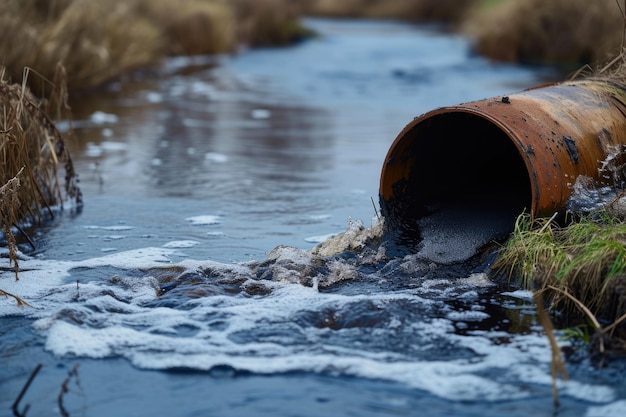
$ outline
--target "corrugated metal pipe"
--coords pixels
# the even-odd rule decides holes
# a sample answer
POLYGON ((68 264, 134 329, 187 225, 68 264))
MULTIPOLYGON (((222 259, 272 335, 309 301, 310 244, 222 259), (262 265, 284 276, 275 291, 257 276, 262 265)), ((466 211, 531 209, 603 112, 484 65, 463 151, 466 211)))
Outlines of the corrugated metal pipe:
POLYGON ((465 255, 449 256, 444 253, 456 241, 473 240, 476 247, 499 234, 511 232, 516 216, 525 211, 539 218, 563 212, 577 177, 583 175, 611 185, 613 178, 602 171, 602 161, 626 145, 626 91, 625 86, 610 80, 589 79, 535 87, 515 94, 435 109, 414 119, 400 133, 392 144, 385 159, 380 179, 380 204, 387 230, 402 243, 418 248, 428 231, 449 234, 434 239, 433 247, 425 249, 430 256, 446 262, 458 260, 465 255))

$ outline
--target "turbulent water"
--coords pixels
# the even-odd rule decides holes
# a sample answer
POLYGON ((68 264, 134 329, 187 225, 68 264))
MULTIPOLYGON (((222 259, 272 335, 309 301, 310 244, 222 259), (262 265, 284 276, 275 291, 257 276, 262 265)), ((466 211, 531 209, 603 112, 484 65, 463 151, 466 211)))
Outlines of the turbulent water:
MULTIPOLYGON (((369 416, 398 415, 520 416, 553 414, 549 343, 537 323, 531 295, 503 282, 492 282, 486 273, 492 259, 478 257, 467 263, 440 265, 432 249, 394 258, 379 241, 381 225, 372 206, 384 155, 394 137, 413 116, 438 106, 498 95, 541 82, 547 74, 539 69, 495 65, 470 54, 466 39, 397 23, 307 20, 321 36, 291 48, 243 51, 238 56, 172 60, 163 68, 164 78, 140 80, 75 108, 76 142, 71 145, 85 196, 85 208, 77 213, 70 207, 36 235, 37 252, 24 247, 19 282, 3 269, 0 289, 19 295, 31 306, 19 307, 10 299, 1 300, 0 407, 5 415, 38 362, 44 365, 19 405, 30 404, 29 416, 65 412, 71 415, 369 416)), ((560 416, 622 416, 626 410, 625 372, 618 363, 606 369, 594 369, 573 342, 560 341, 569 353, 569 380, 559 380, 560 416)), ((446 250, 445 238, 440 238, 435 252, 446 250)))

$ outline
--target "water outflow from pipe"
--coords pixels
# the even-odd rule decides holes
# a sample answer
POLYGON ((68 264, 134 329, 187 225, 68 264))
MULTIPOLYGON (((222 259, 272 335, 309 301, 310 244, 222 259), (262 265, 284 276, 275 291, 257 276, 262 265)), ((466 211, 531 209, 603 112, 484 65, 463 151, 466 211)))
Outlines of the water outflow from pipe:
POLYGON ((536 87, 514 94, 435 109, 414 119, 400 133, 392 144, 385 159, 380 179, 379 200, 389 237, 400 245, 440 263, 451 263, 466 260, 491 241, 505 238, 513 230, 515 218, 524 211, 536 217, 546 217, 563 212, 578 176, 585 176, 607 185, 615 185, 616 177, 602 168, 609 155, 621 155, 626 145, 626 87, 610 80, 591 79, 536 87))

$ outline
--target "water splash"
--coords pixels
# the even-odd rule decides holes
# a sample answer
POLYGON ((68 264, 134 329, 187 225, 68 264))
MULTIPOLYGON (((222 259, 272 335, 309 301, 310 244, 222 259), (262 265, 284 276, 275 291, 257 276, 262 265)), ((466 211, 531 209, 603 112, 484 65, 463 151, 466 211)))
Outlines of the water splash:
POLYGON ((624 146, 615 146, 609 153, 606 159, 602 162, 598 171, 600 175, 601 181, 597 181, 587 176, 579 176, 572 186, 572 193, 569 199, 566 207, 568 212, 578 216, 591 214, 604 209, 608 210, 610 214, 622 218, 626 218, 626 202, 623 194, 626 187, 626 176, 625 165, 626 156, 624 146))
MULTIPOLYGON (((181 254, 171 247, 134 250, 78 262, 48 262, 30 258, 20 281, 28 285, 7 289, 21 294, 36 308, 27 310, 3 305, 0 314, 25 314, 35 318, 34 327, 45 337, 45 348, 57 356, 99 358, 124 357, 140 369, 248 372, 263 374, 299 372, 388 380, 428 392, 442 398, 461 401, 500 401, 526 399, 550 390, 550 352, 548 343, 534 323, 532 301, 516 292, 507 292, 481 271, 459 276, 458 270, 447 274, 434 263, 417 254, 386 260, 383 245, 377 243, 383 227, 378 221, 369 228, 351 220, 346 231, 310 251, 284 246, 275 247, 264 260, 235 264, 190 260, 172 263, 170 257, 181 254)), ((612 387, 573 380, 562 387, 564 395, 598 403, 615 400, 612 387)))

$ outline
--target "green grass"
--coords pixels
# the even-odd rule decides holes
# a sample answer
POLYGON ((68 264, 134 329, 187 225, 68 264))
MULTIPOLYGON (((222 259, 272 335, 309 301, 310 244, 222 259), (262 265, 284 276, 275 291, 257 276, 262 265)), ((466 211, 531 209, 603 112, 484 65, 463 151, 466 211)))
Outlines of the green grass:
POLYGON ((476 6, 476 10, 482 11, 487 10, 493 7, 510 0, 480 0, 476 6))
POLYGON ((626 312, 625 295, 621 295, 621 289, 626 282, 626 223, 604 213, 591 217, 582 218, 564 227, 549 219, 532 220, 526 213, 518 217, 513 234, 501 249, 494 267, 501 274, 505 274, 524 288, 536 291, 546 291, 552 294, 551 300, 564 311, 572 313, 578 310, 570 298, 563 295, 569 294, 588 308, 591 313, 610 322, 626 312))

